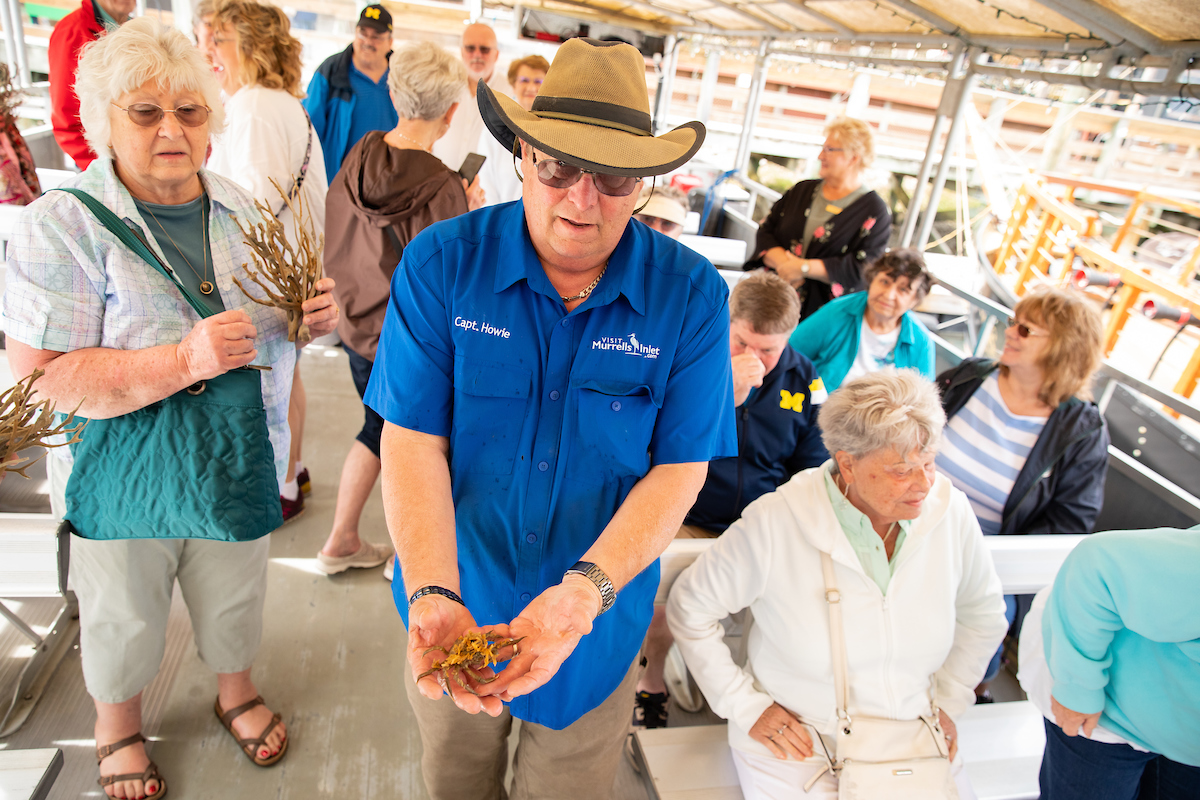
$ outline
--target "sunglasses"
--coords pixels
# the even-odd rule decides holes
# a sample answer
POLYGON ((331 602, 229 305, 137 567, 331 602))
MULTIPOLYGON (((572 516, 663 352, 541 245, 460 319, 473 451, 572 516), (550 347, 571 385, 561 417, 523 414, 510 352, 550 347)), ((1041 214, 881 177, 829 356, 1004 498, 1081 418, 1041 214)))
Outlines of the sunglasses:
POLYGON ((1048 332, 1038 331, 1032 328, 1028 325, 1020 322, 1014 317, 1008 317, 1008 327, 1015 327, 1019 337, 1024 338, 1048 336, 1048 332))
POLYGON ((208 119, 211 110, 205 105, 186 104, 173 109, 164 109, 156 105, 148 103, 135 103, 128 107, 121 107, 113 101, 112 105, 127 113, 132 122, 141 127, 152 127, 159 124, 167 113, 173 114, 180 125, 191 128, 202 126, 208 119))
POLYGON ((585 173, 591 175, 597 191, 607 196, 624 197, 633 193, 641 179, 636 177, 612 175, 583 169, 554 159, 543 159, 539 162, 536 153, 532 153, 532 160, 539 179, 543 184, 558 189, 569 188, 578 182, 585 173))
POLYGON ((470 52, 477 52, 485 56, 489 55, 493 50, 493 48, 489 46, 469 45, 464 45, 463 50, 470 52))

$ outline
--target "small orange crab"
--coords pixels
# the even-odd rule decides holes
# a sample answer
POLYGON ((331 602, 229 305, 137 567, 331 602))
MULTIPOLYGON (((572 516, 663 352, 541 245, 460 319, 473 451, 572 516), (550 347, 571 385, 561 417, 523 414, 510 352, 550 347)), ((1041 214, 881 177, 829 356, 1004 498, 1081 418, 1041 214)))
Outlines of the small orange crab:
POLYGON ((452 694, 448 678, 452 678, 460 686, 472 694, 478 694, 462 677, 463 673, 478 683, 491 683, 496 676, 486 676, 479 671, 499 662, 498 653, 506 647, 512 647, 513 651, 509 658, 515 657, 519 652, 518 644, 524 637, 513 639, 500 639, 494 631, 485 632, 467 632, 457 639, 449 650, 438 645, 425 649, 423 656, 439 649, 446 657, 434 663, 430 669, 418 676, 417 680, 437 672, 441 673, 448 693, 452 694))

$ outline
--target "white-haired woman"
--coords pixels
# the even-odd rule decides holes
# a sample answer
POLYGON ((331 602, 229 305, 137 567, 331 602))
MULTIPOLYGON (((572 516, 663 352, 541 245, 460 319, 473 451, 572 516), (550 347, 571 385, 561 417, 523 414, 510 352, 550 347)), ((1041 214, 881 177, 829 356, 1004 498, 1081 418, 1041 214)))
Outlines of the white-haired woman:
MULTIPOLYGON (((834 658, 823 561, 828 555, 840 600, 849 700, 847 715, 913 721, 937 708, 951 759, 958 749, 953 719, 973 702, 973 689, 1006 628, 1001 586, 967 499, 933 468, 944 419, 935 387, 910 369, 873 374, 850 381, 829 397, 818 420, 831 461, 802 473, 754 503, 675 583, 668 602, 668 623, 691 671, 715 712, 729 720, 729 738, 745 798, 837 798, 837 779, 826 771, 827 754, 837 760, 834 658), (754 612, 746 667, 738 667, 723 640, 721 619, 748 606, 754 612), (799 790, 815 777, 811 795, 799 790)), ((961 797, 972 797, 959 761, 953 768, 961 797)))
MULTIPOLYGON (((87 438, 72 447, 73 462, 54 462, 51 473, 52 504, 73 524, 71 578, 79 598, 83 673, 97 710, 95 734, 102 788, 114 798, 162 797, 167 787, 141 743, 141 693, 160 668, 173 584, 177 578, 188 606, 200 658, 217 673, 217 710, 246 755, 262 766, 276 762, 287 748, 286 729, 258 695, 249 673, 260 641, 270 528, 279 524, 278 483, 286 470, 288 401, 296 355, 283 312, 248 301, 231 279, 250 254, 232 217, 254 219, 254 203, 244 189, 203 169, 211 134, 224 127, 219 88, 203 57, 181 32, 139 17, 84 50, 78 73, 82 123, 89 143, 100 157, 66 186, 82 193, 50 192, 28 207, 11 239, 4 313, 10 363, 18 376, 42 368, 38 393, 91 419, 87 438), (208 403, 238 395, 238 407, 208 403), (185 420, 190 428, 180 432, 172 421, 185 420)), ((334 330, 337 315, 328 278, 317 285, 322 294, 304 304, 305 320, 317 336, 334 330)))
MULTIPOLYGON (((390 59, 389 90, 400 121, 392 131, 370 131, 349 151, 331 187, 328 199, 329 234, 326 241, 325 270, 338 283, 337 298, 343 312, 338 328, 360 399, 367 389, 386 312, 392 275, 408 242, 430 224, 459 215, 483 205, 477 181, 470 191, 464 180, 430 152, 433 144, 447 132, 467 76, 463 62, 430 42, 410 42, 397 46, 390 59)), ((362 511, 381 471, 380 448, 383 419, 372 409, 364 404, 365 422, 344 462, 332 531, 318 556, 318 567, 327 574, 377 566, 392 553, 390 546, 373 544, 360 539, 358 527, 362 511)))
POLYGON ((863 184, 862 171, 874 161, 873 135, 867 122, 841 116, 825 128, 826 139, 818 158, 820 164, 819 179, 798 182, 777 201, 758 228, 754 257, 744 266, 747 270, 765 267, 774 270, 799 289, 802 296, 802 320, 834 298, 862 289, 863 268, 885 251, 891 231, 891 214, 882 198, 863 184))

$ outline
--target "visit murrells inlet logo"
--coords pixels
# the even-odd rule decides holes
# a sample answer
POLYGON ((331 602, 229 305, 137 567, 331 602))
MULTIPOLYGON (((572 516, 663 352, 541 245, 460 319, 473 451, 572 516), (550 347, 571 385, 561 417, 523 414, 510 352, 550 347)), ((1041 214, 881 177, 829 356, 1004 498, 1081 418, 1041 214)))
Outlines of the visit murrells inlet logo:
POLYGON ((625 337, 602 337, 592 342, 591 350, 605 350, 618 351, 630 355, 651 359, 656 359, 660 354, 660 348, 643 344, 638 339, 636 333, 631 333, 625 337))

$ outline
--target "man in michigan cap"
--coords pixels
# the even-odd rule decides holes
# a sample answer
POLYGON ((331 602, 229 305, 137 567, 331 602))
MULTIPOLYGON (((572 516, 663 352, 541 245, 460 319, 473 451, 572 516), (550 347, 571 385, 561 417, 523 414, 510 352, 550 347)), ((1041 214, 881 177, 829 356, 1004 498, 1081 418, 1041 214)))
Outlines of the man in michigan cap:
POLYGON ((655 138, 652 134, 643 55, 627 44, 571 39, 560 47, 530 112, 480 82, 478 102, 488 128, 521 162, 523 201, 490 207, 428 227, 406 247, 394 282, 367 402, 386 420, 382 446, 385 510, 398 555, 393 597, 409 631, 406 685, 422 735, 424 778, 433 800, 501 798, 512 718, 522 719, 511 797, 609 798, 632 711, 635 660, 649 621, 659 577, 657 557, 669 543, 704 482, 708 460, 736 454, 726 284, 703 257, 632 220, 642 179, 667 173, 688 161, 703 143, 704 126, 693 121, 655 138), (521 641, 499 653, 509 664, 490 682, 491 669, 428 671, 461 634, 477 627, 521 641))
POLYGON ((328 182, 332 184, 346 154, 367 132, 375 130, 390 131, 398 124, 398 117, 388 89, 389 59, 392 50, 393 22, 391 14, 381 5, 373 4, 362 9, 351 45, 341 52, 325 60, 313 75, 303 102, 320 140, 324 155, 328 182))

